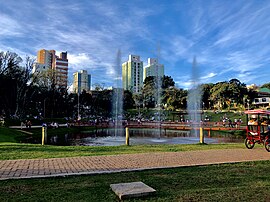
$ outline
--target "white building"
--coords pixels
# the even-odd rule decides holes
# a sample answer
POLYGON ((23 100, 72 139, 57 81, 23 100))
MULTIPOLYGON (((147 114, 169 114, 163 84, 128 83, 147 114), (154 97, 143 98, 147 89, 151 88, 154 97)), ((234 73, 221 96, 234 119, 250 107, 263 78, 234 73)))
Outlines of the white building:
POLYGON ((164 66, 163 64, 159 64, 157 59, 155 58, 148 58, 148 65, 144 67, 144 75, 143 80, 145 80, 145 78, 149 76, 162 77, 164 76, 164 66))
POLYGON ((122 64, 122 75, 123 89, 126 90, 130 90, 131 92, 136 93, 140 92, 141 88, 143 84, 143 63, 140 59, 140 56, 133 55, 129 55, 129 57, 128 61, 122 64))
POLYGON ((73 76, 73 92, 76 93, 81 93, 84 89, 87 93, 88 92, 91 90, 91 75, 86 72, 88 71, 84 70, 80 70, 80 71, 74 73, 73 76))

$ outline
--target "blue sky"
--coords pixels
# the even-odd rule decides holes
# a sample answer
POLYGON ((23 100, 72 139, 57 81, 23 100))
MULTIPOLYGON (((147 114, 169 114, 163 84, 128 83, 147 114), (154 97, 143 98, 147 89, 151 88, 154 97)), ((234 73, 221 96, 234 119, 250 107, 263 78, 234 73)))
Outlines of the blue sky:
POLYGON ((269 76, 270 50, 270 1, 266 0, 149 0, 63 0, 56 1, 50 0, 0 0, 0 51, 14 51, 23 57, 29 55, 34 57, 39 49, 54 49, 59 52, 68 51, 69 67, 69 80, 72 81, 72 73, 81 69, 86 69, 92 76, 92 84, 97 83, 107 86, 116 85, 118 77, 117 50, 121 49, 121 61, 125 62, 130 54, 140 55, 146 66, 148 57, 155 57, 159 54, 159 60, 165 67, 165 75, 172 76, 178 87, 186 88, 190 86, 192 61, 195 55, 201 83, 225 81, 235 78, 247 84, 262 84, 270 82, 269 76))

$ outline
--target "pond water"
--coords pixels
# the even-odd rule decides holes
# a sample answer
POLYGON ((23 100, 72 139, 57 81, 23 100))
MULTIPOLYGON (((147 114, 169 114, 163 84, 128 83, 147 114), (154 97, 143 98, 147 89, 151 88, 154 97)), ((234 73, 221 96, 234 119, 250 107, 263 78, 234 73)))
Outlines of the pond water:
MULTIPOLYGON (((125 129, 117 129, 115 132, 115 129, 99 129, 92 131, 85 131, 79 134, 67 134, 63 136, 48 136, 48 144, 61 145, 91 146, 116 146, 125 144, 125 129)), ((157 129, 129 129, 130 139, 130 145, 149 144, 194 144, 199 143, 199 137, 196 137, 189 131, 171 130, 157 129)), ((207 132, 204 133, 205 137, 204 139, 205 143, 209 144, 222 143, 243 142, 243 137, 226 133, 215 132, 213 130, 211 133, 211 137, 208 136, 207 132)))

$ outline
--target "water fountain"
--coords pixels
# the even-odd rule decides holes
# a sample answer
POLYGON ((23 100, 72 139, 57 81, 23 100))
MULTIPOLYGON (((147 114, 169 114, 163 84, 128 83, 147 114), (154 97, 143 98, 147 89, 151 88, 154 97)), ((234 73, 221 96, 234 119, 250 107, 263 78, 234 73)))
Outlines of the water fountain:
MULTIPOLYGON (((129 131, 131 135, 132 141, 136 144, 180 144, 193 143, 197 142, 198 133, 197 129, 192 132, 196 134, 194 139, 194 135, 190 137, 190 131, 174 131, 166 130, 166 137, 162 137, 163 131, 161 125, 162 118, 161 117, 161 104, 162 82, 160 73, 157 67, 155 78, 155 85, 154 98, 156 103, 156 107, 157 111, 155 115, 155 121, 150 124, 155 124, 155 128, 149 129, 145 128, 140 131, 133 129, 129 131), (176 136, 172 135, 174 132, 178 134, 176 136)), ((123 129, 122 123, 123 105, 123 93, 120 89, 120 80, 119 80, 121 73, 120 69, 121 61, 121 54, 118 50, 115 71, 115 86, 113 100, 113 111, 115 123, 114 132, 114 136, 112 133, 112 129, 108 129, 107 133, 108 137, 99 138, 95 141, 89 141, 86 145, 117 145, 125 143, 125 133, 123 129)), ((188 104, 189 118, 192 122, 193 128, 199 128, 201 119, 200 115, 201 91, 199 87, 199 79, 196 61, 196 58, 194 57, 192 69, 192 87, 189 92, 188 100, 188 104)), ((158 56, 155 65, 159 65, 159 57, 158 56)))
POLYGON ((192 133, 193 133, 195 137, 199 137, 199 132, 198 128, 202 127, 201 126, 201 89, 199 84, 200 80, 199 72, 198 70, 197 63, 195 55, 193 59, 193 60, 191 76, 191 86, 188 93, 188 111, 189 119, 191 123, 192 129, 193 127, 192 133))
POLYGON ((115 72, 114 79, 115 77, 114 83, 113 94, 112 109, 114 124, 115 125, 114 129, 115 135, 114 133, 115 138, 119 132, 119 130, 123 129, 122 125, 123 119, 123 93, 122 84, 121 86, 122 81, 120 78, 122 77, 121 64, 121 52, 122 51, 118 50, 116 60, 116 67, 114 68, 115 72))
POLYGON ((162 123, 161 116, 161 98, 162 94, 161 96, 162 88, 162 75, 160 75, 160 69, 159 71, 160 65, 159 63, 160 59, 160 48, 158 45, 157 52, 157 62, 158 68, 156 68, 156 76, 157 92, 156 90, 157 94, 157 104, 158 114, 159 130, 159 134, 158 138, 160 139, 162 131, 161 130, 161 121, 162 123))

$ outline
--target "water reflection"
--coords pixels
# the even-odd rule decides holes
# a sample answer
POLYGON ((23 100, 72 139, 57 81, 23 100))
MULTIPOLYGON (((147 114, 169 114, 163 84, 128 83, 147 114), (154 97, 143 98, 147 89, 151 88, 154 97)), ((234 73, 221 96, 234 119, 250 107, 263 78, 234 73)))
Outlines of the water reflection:
MULTIPOLYGON (((62 136, 54 136, 48 137, 48 144, 57 145, 63 145, 86 146, 110 146, 125 145, 125 129, 121 128, 116 130, 116 137, 115 134, 115 129, 99 129, 91 131, 85 131, 78 134, 66 134, 62 136)), ((190 131, 186 131, 163 129, 130 129, 130 145, 149 144, 195 144, 199 143, 199 138, 191 135, 190 131)), ((205 143, 211 144, 212 143, 226 143, 241 142, 243 141, 243 137, 226 133, 212 132, 210 137, 205 131, 205 143)))

